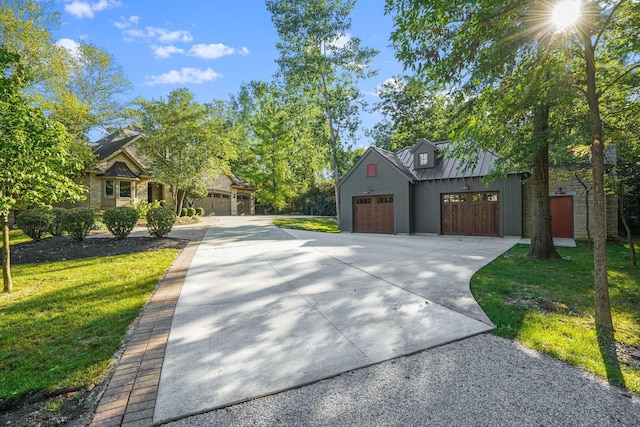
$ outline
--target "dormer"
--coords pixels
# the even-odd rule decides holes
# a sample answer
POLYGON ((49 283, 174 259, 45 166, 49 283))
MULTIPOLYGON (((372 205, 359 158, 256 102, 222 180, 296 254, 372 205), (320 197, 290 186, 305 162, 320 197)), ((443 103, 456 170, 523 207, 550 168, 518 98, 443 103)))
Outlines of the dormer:
POLYGON ((414 169, 422 169, 431 168, 435 167, 436 158, 437 154, 437 148, 434 144, 429 141, 425 139, 420 139, 416 145, 412 148, 411 152, 413 156, 413 160, 414 169))

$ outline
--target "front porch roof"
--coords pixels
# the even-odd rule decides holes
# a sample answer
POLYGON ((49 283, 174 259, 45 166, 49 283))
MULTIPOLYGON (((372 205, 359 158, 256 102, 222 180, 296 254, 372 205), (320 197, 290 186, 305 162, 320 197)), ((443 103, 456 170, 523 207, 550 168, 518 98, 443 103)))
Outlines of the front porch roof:
POLYGON ((124 162, 115 162, 110 168, 105 171, 102 177, 124 178, 129 179, 139 180, 139 175, 137 175, 133 172, 130 169, 124 162))

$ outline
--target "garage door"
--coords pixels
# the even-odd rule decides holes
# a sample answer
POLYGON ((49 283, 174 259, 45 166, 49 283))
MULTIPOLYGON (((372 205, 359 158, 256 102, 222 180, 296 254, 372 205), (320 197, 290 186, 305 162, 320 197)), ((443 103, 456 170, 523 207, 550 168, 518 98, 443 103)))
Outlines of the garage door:
POLYGON ((250 197, 251 196, 238 194, 237 197, 237 214, 240 215, 250 215, 251 213, 251 208, 250 197))
POLYGON ((196 207, 204 207, 206 215, 216 215, 218 216, 231 215, 231 199, 229 194, 215 193, 209 192, 207 197, 199 200, 193 205, 196 207))
POLYGON ((463 193, 443 194, 441 211, 442 215, 442 234, 457 235, 486 236, 499 236, 499 205, 497 192, 482 192, 480 193, 463 193))
POLYGON ((386 195, 384 196, 363 196, 355 197, 353 203, 353 231, 367 233, 385 233, 390 234, 394 233, 394 199, 392 195, 386 195))

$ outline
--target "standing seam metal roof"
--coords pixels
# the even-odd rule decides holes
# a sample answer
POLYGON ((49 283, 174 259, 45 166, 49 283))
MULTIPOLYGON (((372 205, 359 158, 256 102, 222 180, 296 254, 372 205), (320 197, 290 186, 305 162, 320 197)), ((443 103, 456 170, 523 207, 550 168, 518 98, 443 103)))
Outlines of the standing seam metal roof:
MULTIPOLYGON (((389 153, 396 157, 398 162, 414 176, 418 181, 479 177, 487 176, 491 171, 493 166, 493 162, 498 158, 496 154, 486 151, 479 151, 477 154, 477 162, 471 167, 464 167, 462 162, 453 158, 437 157, 434 168, 414 169, 414 159, 412 151, 413 147, 405 147, 394 154, 389 153)), ((444 149, 450 142, 439 142, 434 144, 438 150, 444 149)))

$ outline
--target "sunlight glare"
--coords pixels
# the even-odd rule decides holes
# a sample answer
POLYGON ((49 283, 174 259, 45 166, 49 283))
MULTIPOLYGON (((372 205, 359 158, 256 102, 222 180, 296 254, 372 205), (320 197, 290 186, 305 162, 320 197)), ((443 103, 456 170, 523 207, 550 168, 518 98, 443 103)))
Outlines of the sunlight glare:
POLYGON ((581 11, 581 4, 580 0, 562 0, 554 6, 551 17, 552 21, 558 32, 564 31, 576 25, 580 17, 581 11))

